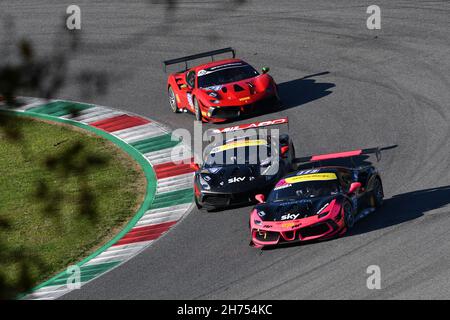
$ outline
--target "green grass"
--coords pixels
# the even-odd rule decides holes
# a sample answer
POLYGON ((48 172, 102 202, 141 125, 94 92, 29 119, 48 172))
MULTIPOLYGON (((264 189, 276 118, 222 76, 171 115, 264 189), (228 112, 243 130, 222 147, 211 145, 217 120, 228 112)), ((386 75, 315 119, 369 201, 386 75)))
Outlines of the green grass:
POLYGON ((14 118, 13 120, 22 136, 20 140, 11 140, 0 127, 0 223, 5 221, 9 227, 0 229, 0 286, 10 285, 23 289, 24 284, 17 283, 21 277, 21 266, 25 263, 31 274, 30 285, 35 285, 63 270, 69 265, 79 261, 108 240, 134 215, 144 197, 146 185, 144 175, 131 158, 109 141, 72 127, 57 125, 25 118, 14 118), (83 146, 81 151, 55 164, 49 158, 58 159, 80 141, 83 146), (82 167, 88 159, 91 163, 93 155, 106 163, 99 165, 89 165, 85 173, 77 167, 82 167), (92 200, 81 199, 82 190, 88 190, 92 200), (32 262, 31 256, 37 256, 42 263, 40 267, 32 262))

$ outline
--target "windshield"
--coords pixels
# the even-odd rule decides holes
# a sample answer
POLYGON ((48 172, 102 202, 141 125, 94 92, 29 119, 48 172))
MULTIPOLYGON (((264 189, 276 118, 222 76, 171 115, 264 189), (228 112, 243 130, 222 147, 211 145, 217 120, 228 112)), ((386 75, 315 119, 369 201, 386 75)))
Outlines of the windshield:
POLYGON ((204 166, 207 168, 214 167, 219 167, 227 165, 246 164, 263 164, 271 159, 271 148, 268 147, 267 144, 263 144, 259 145, 247 146, 242 146, 231 148, 227 148, 226 145, 220 146, 215 148, 207 155, 204 166))
POLYGON ((284 200, 288 200, 307 199, 311 198, 328 196, 337 194, 340 190, 337 180, 328 180, 324 181, 310 181, 290 184, 290 183, 279 184, 269 195, 268 202, 272 202, 284 200))
POLYGON ((218 85, 239 81, 257 76, 258 72, 254 68, 247 64, 243 64, 234 66, 226 67, 221 69, 213 70, 203 70, 199 71, 198 76, 198 88, 206 88, 218 85))

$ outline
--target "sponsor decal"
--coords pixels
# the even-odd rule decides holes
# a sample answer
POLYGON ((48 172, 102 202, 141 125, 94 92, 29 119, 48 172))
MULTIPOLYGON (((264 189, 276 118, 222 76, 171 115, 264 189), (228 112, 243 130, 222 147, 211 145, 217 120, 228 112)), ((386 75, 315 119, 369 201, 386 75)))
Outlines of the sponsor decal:
POLYGON ((280 226, 283 228, 295 228, 300 226, 302 224, 298 224, 293 222, 286 222, 288 223, 284 223, 280 226))
POLYGON ((209 90, 218 91, 222 89, 223 85, 214 85, 216 86, 211 86, 204 89, 209 90))
POLYGON ((297 176, 286 178, 285 181, 287 183, 296 183, 310 181, 319 181, 334 180, 338 179, 335 173, 315 173, 313 174, 308 174, 297 176))
POLYGON ((317 173, 321 170, 319 169, 311 169, 307 170, 302 170, 298 172, 297 171, 297 175, 301 175, 308 174, 317 173))
POLYGON ((294 226, 296 224, 291 222, 289 223, 283 223, 281 226, 284 228, 290 228, 294 226))
POLYGON ((197 72, 197 76, 200 77, 220 70, 225 69, 236 67, 243 67, 248 65, 240 62, 235 62, 237 63, 230 63, 216 66, 205 69, 200 70, 197 72))
POLYGON ((297 219, 300 215, 301 214, 287 214, 282 216, 281 215, 281 220, 293 220, 297 219))
POLYGON ((244 130, 253 128, 257 128, 267 126, 284 124, 288 123, 288 118, 286 117, 282 118, 264 121, 260 122, 256 122, 252 123, 229 127, 218 129, 214 129, 213 128, 212 133, 224 133, 231 132, 239 130, 244 130))
POLYGON ((246 179, 245 175, 244 177, 235 177, 228 179, 228 183, 230 184, 238 182, 242 182, 246 179))
POLYGON ((212 149, 211 153, 215 153, 237 148, 242 147, 247 147, 263 145, 267 145, 267 141, 263 139, 260 139, 256 140, 247 140, 235 141, 216 147, 212 149))
POLYGON ((248 96, 246 97, 240 98, 239 101, 242 101, 240 102, 245 101, 246 101, 250 99, 250 97, 248 96))

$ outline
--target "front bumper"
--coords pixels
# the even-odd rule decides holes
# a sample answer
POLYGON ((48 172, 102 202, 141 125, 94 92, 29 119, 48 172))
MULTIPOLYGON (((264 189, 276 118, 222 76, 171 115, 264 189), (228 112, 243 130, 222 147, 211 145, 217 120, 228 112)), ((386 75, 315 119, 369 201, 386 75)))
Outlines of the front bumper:
POLYGON ((297 220, 280 222, 265 222, 263 221, 261 225, 255 225, 252 217, 250 222, 251 230, 251 236, 253 245, 260 248, 265 246, 269 246, 290 243, 315 240, 324 240, 343 234, 346 230, 343 214, 339 214, 334 217, 328 217, 318 218, 318 216, 313 216, 297 220))
POLYGON ((207 209, 224 208, 224 207, 242 205, 251 203, 255 202, 255 195, 262 193, 265 194, 270 190, 270 186, 262 189, 236 193, 227 193, 213 192, 203 191, 197 196, 197 200, 198 204, 207 209))
POLYGON ((274 94, 273 95, 266 97, 252 103, 242 105, 238 106, 217 106, 210 107, 207 111, 207 117, 212 120, 219 121, 224 121, 238 118, 242 115, 253 114, 271 107, 275 106, 278 102, 278 97, 274 94))

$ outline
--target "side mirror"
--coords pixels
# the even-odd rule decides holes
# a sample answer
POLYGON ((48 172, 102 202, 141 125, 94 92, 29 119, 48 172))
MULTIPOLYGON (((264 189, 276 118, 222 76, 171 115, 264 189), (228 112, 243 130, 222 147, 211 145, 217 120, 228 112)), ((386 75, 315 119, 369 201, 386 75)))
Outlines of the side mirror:
POLYGON ((199 164, 195 163, 191 163, 190 166, 190 167, 196 171, 198 171, 200 168, 199 164))
POLYGON ((263 67, 262 69, 262 73, 265 74, 269 72, 270 70, 270 68, 268 67, 263 67))
POLYGON ((264 203, 265 199, 265 196, 262 194, 257 194, 255 197, 256 200, 260 203, 264 203))
POLYGON ((285 158, 288 156, 289 146, 282 146, 281 149, 281 155, 284 159, 285 158))
POLYGON ((362 184, 359 182, 353 182, 350 186, 348 193, 350 194, 354 194, 355 193, 361 188, 362 184))

